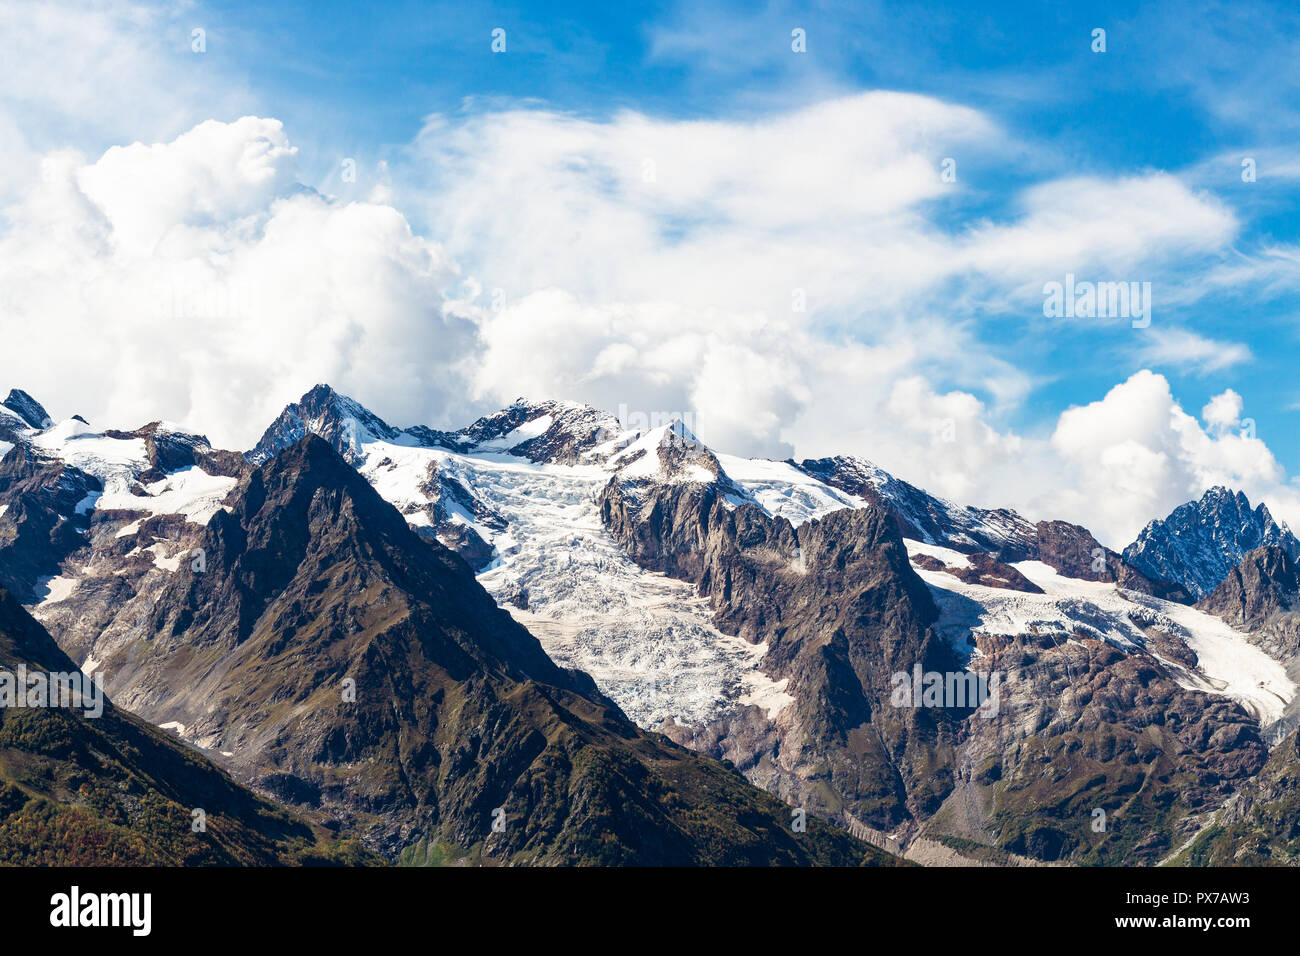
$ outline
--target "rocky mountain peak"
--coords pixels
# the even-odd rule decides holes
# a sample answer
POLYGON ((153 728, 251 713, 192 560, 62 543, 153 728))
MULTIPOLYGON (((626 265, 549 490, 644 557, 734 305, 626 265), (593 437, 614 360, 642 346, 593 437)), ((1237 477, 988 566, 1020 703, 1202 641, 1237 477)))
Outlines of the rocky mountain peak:
POLYGON ((300 400, 286 407, 246 457, 254 464, 262 464, 309 433, 322 436, 351 464, 356 465, 363 459, 362 444, 376 439, 396 441, 402 433, 354 400, 337 392, 330 385, 318 384, 304 394, 300 400))
POLYGON ((983 509, 960 505, 934 495, 889 474, 870 462, 854 456, 837 456, 830 458, 805 460, 797 465, 801 470, 831 486, 882 506, 894 515, 896 525, 903 536, 969 553, 983 551, 1002 561, 1024 560, 1034 555, 1037 531, 1033 523, 1010 509, 983 509))
POLYGON ((481 418, 459 432, 435 432, 417 428, 410 431, 430 442, 461 451, 505 453, 525 458, 535 463, 573 463, 604 460, 608 453, 607 446, 626 431, 613 414, 582 403, 559 401, 540 402, 519 398, 505 409, 481 418))
POLYGON ((2 404, 6 408, 14 412, 30 427, 38 430, 42 430, 51 426, 53 422, 43 406, 28 393, 20 389, 12 389, 2 404))
POLYGON ((1124 560, 1148 576, 1177 583, 1198 599, 1209 594, 1249 552, 1264 546, 1276 546, 1293 559, 1300 557, 1300 543, 1286 526, 1275 521, 1263 503, 1252 509, 1245 494, 1215 485, 1198 499, 1176 507, 1167 518, 1150 522, 1124 552, 1124 560))
POLYGON ((1203 609, 1216 614, 1232 624, 1249 628, 1257 627, 1276 613, 1300 610, 1300 569, 1284 548, 1274 545, 1268 545, 1249 552, 1215 589, 1197 605, 1203 609))

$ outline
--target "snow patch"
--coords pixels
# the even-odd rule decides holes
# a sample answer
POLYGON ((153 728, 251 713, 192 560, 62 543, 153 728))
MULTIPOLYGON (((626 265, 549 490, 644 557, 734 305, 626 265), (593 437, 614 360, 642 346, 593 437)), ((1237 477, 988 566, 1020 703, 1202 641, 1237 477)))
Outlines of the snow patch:
MULTIPOLYGON (((940 610, 939 630, 960 650, 968 650, 965 639, 973 632, 1010 637, 1045 632, 1063 644, 1081 631, 1131 653, 1147 645, 1143 626, 1153 627, 1183 641, 1199 658, 1195 671, 1160 657, 1171 678, 1183 687, 1228 696, 1236 700, 1265 727, 1278 719, 1298 691, 1282 666, 1217 617, 1188 606, 1132 591, 1120 590, 1110 583, 1085 581, 1061 575, 1041 561, 1024 561, 1011 565, 1046 593, 1036 594, 968 584, 946 573, 915 569, 930 588, 940 610)), ((909 553, 929 553, 951 564, 943 550, 906 539, 909 553)))
POLYGON ((64 577, 60 575, 40 578, 37 583, 37 592, 40 597, 37 606, 42 607, 63 601, 73 593, 79 583, 78 579, 64 577))
POLYGON ((718 454, 718 459, 725 474, 749 494, 771 516, 785 518, 797 526, 810 520, 819 519, 834 511, 850 508, 863 508, 868 504, 859 497, 835 489, 786 462, 747 458, 718 454))
MULTIPOLYGON (((237 478, 210 475, 197 466, 190 466, 168 475, 159 481, 142 486, 148 497, 131 494, 129 483, 115 479, 99 499, 96 507, 101 510, 147 511, 150 515, 169 514, 180 514, 193 523, 206 524, 217 511, 222 509, 222 503, 237 483, 237 478)), ((125 527, 118 535, 126 533, 125 527)))

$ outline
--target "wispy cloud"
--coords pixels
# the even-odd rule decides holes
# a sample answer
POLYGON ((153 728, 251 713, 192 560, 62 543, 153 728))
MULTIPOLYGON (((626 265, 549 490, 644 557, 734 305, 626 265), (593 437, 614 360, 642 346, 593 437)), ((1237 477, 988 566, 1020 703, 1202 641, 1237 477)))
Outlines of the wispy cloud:
POLYGON ((1136 351, 1136 357, 1142 363, 1159 368, 1170 368, 1181 371, 1193 371, 1204 374, 1221 371, 1251 361, 1253 357, 1250 347, 1241 343, 1214 340, 1187 329, 1153 327, 1142 331, 1142 343, 1136 351))

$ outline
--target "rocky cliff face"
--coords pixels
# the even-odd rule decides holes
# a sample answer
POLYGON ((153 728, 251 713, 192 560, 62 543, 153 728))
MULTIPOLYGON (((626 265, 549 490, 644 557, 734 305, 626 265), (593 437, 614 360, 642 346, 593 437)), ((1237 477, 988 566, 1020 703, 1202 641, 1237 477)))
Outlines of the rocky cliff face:
POLYGON ((1188 604, 1192 598, 1182 586, 1144 574, 1115 552, 1102 546, 1089 531, 1081 526, 1062 521, 1039 521, 1036 526, 1035 542, 1031 552, 1033 559, 1042 561, 1063 575, 1081 580, 1111 582, 1121 587, 1188 604))
POLYGON ((1265 767, 1233 803, 1222 810, 1213 823, 1176 862, 1187 865, 1230 866, 1300 866, 1300 732, 1293 732, 1274 749, 1265 767))
POLYGON ((38 430, 50 427, 53 423, 50 417, 42 405, 28 393, 20 389, 11 389, 4 401, 1 405, 20 419, 29 428, 38 430))
POLYGON ((40 600, 41 580, 57 574, 60 563, 84 544, 84 536, 90 525, 90 518, 81 504, 103 488, 98 479, 54 457, 42 453, 26 444, 17 444, 0 461, 0 585, 27 600, 40 600))
POLYGON ((148 466, 135 480, 147 484, 163 480, 170 474, 185 468, 199 467, 208 475, 242 478, 252 470, 244 457, 236 452, 214 449, 205 436, 189 434, 172 429, 159 422, 153 422, 133 431, 105 430, 105 436, 117 441, 141 440, 144 444, 148 466))
POLYGON ((818 822, 803 833, 791 830, 790 811, 732 771, 636 728, 584 675, 557 668, 533 637, 493 603, 458 556, 418 535, 325 440, 309 435, 259 467, 195 541, 202 566, 189 562, 159 592, 116 618, 90 651, 110 675, 109 691, 154 723, 179 723, 188 738, 226 756, 235 769, 286 802, 325 809, 392 857, 419 846, 480 853, 485 861, 540 863, 854 863, 883 857, 818 822))
POLYGON ((954 835, 1043 860, 1124 865, 1153 865, 1195 833, 1204 815, 1218 808, 1262 766, 1268 754, 1256 724, 1234 701, 1181 687, 1151 653, 1127 653, 1084 635, 1069 645, 1029 634, 1009 640, 981 639, 990 666, 1005 675, 1000 709, 992 719, 966 721, 967 734, 958 753, 958 783, 952 796, 925 826, 927 835, 954 835))
POLYGON ((712 601, 720 629, 769 646, 762 667, 796 702, 781 715, 780 746, 772 753, 741 754, 738 762, 783 796, 842 822, 852 819, 885 830, 934 811, 951 787, 951 755, 961 711, 891 706, 892 674, 921 670, 947 672, 960 667, 953 653, 929 628, 937 613, 924 584, 912 572, 892 515, 880 509, 843 510, 795 529, 787 520, 771 518, 754 505, 729 508, 716 483, 631 483, 614 480, 602 494, 601 507, 606 526, 640 563, 695 582, 712 601))
MULTIPOLYGON (((1300 568, 1282 547, 1266 546, 1249 552, 1213 591, 1199 602, 1197 607, 1248 633, 1252 643, 1286 665, 1293 679, 1300 679, 1300 568)), ((1300 724, 1300 701, 1292 701, 1279 724, 1271 729, 1270 739, 1276 741, 1300 724)))
POLYGON ((1198 606, 1222 617, 1230 623, 1254 630, 1280 615, 1300 610, 1300 570, 1285 550, 1277 546, 1266 546, 1250 551, 1213 591, 1199 602, 1198 606))

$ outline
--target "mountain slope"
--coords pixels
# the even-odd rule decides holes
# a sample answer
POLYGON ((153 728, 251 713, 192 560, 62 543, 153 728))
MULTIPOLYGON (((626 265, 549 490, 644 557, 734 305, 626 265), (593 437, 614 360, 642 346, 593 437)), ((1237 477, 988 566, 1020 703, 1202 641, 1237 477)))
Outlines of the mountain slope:
MULTIPOLYGON (((54 464, 3 503, 53 495, 59 476, 74 468, 103 489, 63 495, 43 513, 72 516, 62 560, 42 563, 47 594, 34 611, 78 661, 108 670, 116 697, 290 801, 323 807, 391 854, 433 860, 487 847, 486 860, 567 861, 589 852, 553 826, 510 845, 483 825, 498 806, 470 799, 491 784, 471 774, 504 758, 496 753, 447 776, 448 756, 490 716, 525 763, 499 775, 537 774, 537 761, 607 750, 608 701, 553 662, 588 672, 628 716, 698 753, 732 761, 752 783, 895 850, 949 840, 1039 859, 1129 863, 1157 861, 1255 774, 1295 707, 1295 684, 1269 640, 1185 605, 1186 593, 1137 570, 1079 526, 946 503, 855 458, 795 463, 744 459, 712 451, 678 422, 637 430, 587 405, 520 401, 457 432, 395 427, 322 385, 287 410, 262 440, 259 472, 169 428, 99 433, 73 421, 19 439, 54 464), (1001 711, 990 720, 961 707, 899 707, 890 699, 893 679, 919 665, 925 673, 1002 673, 1001 711), (411 535, 452 547, 478 571, 477 582, 541 643, 546 661, 517 641, 494 642, 506 624, 439 595, 471 592, 473 576, 414 562, 411 535), (382 705, 357 697, 373 735, 352 727, 339 690, 347 677, 382 705), (330 457, 302 456, 300 442, 316 433, 356 470, 329 468, 330 457), (487 636, 489 656, 448 636, 447 629, 487 636), (1089 813, 1100 806, 1112 815, 1112 831, 1096 836, 1089 813), (540 720, 547 743, 538 754, 523 744, 540 720), (382 514, 363 493, 367 484, 394 508, 382 514), (453 670, 462 658, 481 680, 453 670), (437 699, 427 712, 408 702, 437 699)), ((616 824, 609 848, 632 859, 642 852, 616 824)), ((652 807, 646 829, 667 825, 652 807)))
POLYGON ((60 563, 84 544, 84 535, 90 523, 84 503, 103 490, 99 479, 24 443, 14 446, 0 461, 0 585, 29 600, 37 598, 41 581, 57 573, 60 563))
POLYGON ((1227 866, 1300 866, 1300 732, 1293 731, 1272 753, 1265 767, 1243 792, 1236 803, 1220 814, 1222 818, 1198 837, 1176 862, 1186 865, 1227 866))
POLYGON ((225 754, 236 769, 288 801, 327 808, 392 857, 416 844, 476 850, 494 862, 639 864, 848 863, 883 860, 881 855, 817 821, 804 833, 790 832, 790 810, 725 768, 635 727, 585 676, 556 667, 533 637, 496 606, 458 556, 418 535, 326 441, 310 434, 258 467, 197 541, 205 557, 201 573, 179 571, 158 595, 138 602, 136 626, 121 616, 90 652, 107 667, 113 694, 153 722, 178 722, 188 738, 225 754))
POLYGON ((1229 622, 1254 630, 1280 615, 1300 611, 1300 569, 1284 549, 1274 544, 1249 551, 1212 592, 1198 603, 1198 607, 1219 615, 1229 622))
MULTIPOLYGON (((251 794, 190 749, 105 702, 100 716, 87 716, 87 707, 0 707, 0 864, 43 865, 126 865, 273 864, 373 861, 358 845, 338 844, 323 831, 251 794), (205 812, 204 830, 194 832, 195 809, 205 812)), ((0 589, 0 672, 13 677, 21 666, 30 672, 73 674, 78 669, 10 594, 0 589)))
POLYGON ((640 564, 696 583, 711 598, 720 629, 769 646, 761 667, 795 702, 777 716, 781 745, 744 754, 737 760, 768 787, 840 821, 887 829, 934 810, 951 788, 951 756, 961 712, 890 707, 893 672, 951 671, 959 667, 955 654, 930 629, 938 614, 924 584, 910 570, 902 541, 886 512, 876 508, 840 510, 795 528, 788 520, 770 517, 754 504, 729 505, 725 487, 717 482, 665 482, 615 477, 602 492, 601 507, 606 526, 640 564))
POLYGON ((1033 556, 1036 529, 1033 524, 1009 509, 987 510, 958 505, 930 494, 885 472, 870 462, 851 456, 836 457, 802 461, 797 467, 824 482, 872 503, 885 506, 892 512, 901 536, 962 551, 984 551, 1003 561, 1025 560, 1033 556))
POLYGON ((4 408, 16 414, 30 429, 41 430, 49 427, 54 423, 43 406, 29 394, 19 389, 12 389, 2 404, 4 408))

